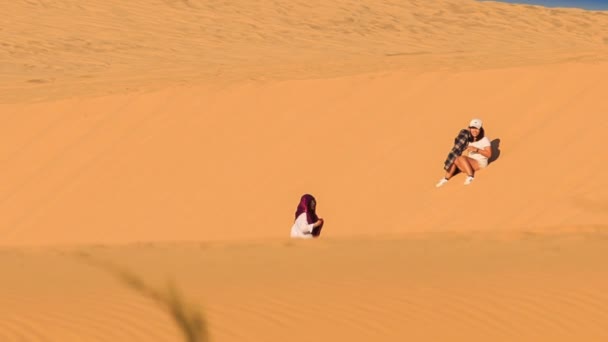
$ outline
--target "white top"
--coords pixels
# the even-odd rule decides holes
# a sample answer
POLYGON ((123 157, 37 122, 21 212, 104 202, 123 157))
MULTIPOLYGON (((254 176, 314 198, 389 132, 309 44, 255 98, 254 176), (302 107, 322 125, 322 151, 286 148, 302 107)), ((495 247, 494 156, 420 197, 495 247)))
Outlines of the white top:
POLYGON ((313 228, 313 224, 309 224, 308 225, 306 211, 298 216, 293 225, 291 229, 291 238, 313 238, 312 232, 313 228))
MULTIPOLYGON (((488 137, 485 137, 481 139, 481 140, 473 142, 469 142, 469 146, 475 147, 479 149, 483 149, 492 145, 488 137)), ((468 156, 471 158, 478 160, 481 164, 487 165, 488 159, 488 158, 483 155, 479 153, 476 153, 471 151, 468 156)))

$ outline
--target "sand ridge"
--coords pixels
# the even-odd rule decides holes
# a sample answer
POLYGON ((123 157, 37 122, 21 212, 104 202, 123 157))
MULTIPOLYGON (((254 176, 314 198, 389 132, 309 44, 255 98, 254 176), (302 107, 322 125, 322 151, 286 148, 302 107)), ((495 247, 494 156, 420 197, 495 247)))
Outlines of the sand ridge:
POLYGON ((12 1, 0 5, 5 16, 0 23, 2 78, 0 85, 0 101, 18 102, 140 90, 159 89, 165 85, 198 82, 233 82, 246 79, 270 80, 279 79, 322 78, 407 68, 471 68, 475 69, 550 63, 572 60, 606 60, 608 49, 608 16, 605 12, 559 9, 464 0, 414 1, 389 1, 368 4, 356 1, 324 2, 294 1, 259 1, 236 4, 218 1, 151 1, 145 2, 99 1, 84 5, 70 0, 39 1, 12 1))
POLYGON ((608 13, 461 0, 351 1, 130 1, 19 0, 0 3, 0 186, 0 341, 207 341, 205 331, 213 341, 408 340, 427 341, 605 341, 608 336, 608 275, 605 270, 608 223, 608 182, 604 171, 608 161, 603 145, 608 123, 608 13), (455 135, 473 117, 483 118, 496 158, 467 188, 461 174, 440 189, 434 188, 455 135), (327 220, 321 240, 292 242, 288 237, 296 205, 303 192, 317 196, 319 214, 327 220))
POLYGON ((404 239, 323 239, 314 244, 296 242, 143 244, 116 246, 103 245, 29 250, 4 250, 0 257, 2 268, 12 276, 3 282, 3 294, 0 298, 0 335, 14 342, 19 335, 26 340, 121 340, 183 341, 180 331, 163 307, 128 283, 134 279, 163 294, 173 283, 184 303, 204 311, 212 340, 232 341, 253 340, 279 341, 287 336, 296 341, 327 338, 347 338, 354 341, 377 339, 413 338, 423 340, 482 341, 542 340, 567 341, 577 338, 600 341, 608 336, 605 323, 608 319, 606 271, 598 260, 606 259, 606 232, 585 234, 537 235, 515 235, 508 239, 490 234, 424 234, 404 239), (93 264, 120 265, 119 270, 93 264), (130 274, 127 280, 116 271, 130 274), (44 287, 32 281, 44 281, 44 287))
POLYGON ((300 80, 266 84, 248 83, 213 91, 192 87, 176 87, 153 93, 131 94, 18 106, 20 116, 4 123, 1 134, 13 144, 5 145, 1 161, 10 167, 3 169, 0 230, 3 244, 32 244, 141 241, 253 239, 286 237, 299 196, 309 191, 319 198, 319 213, 329 221, 326 234, 336 236, 391 234, 468 229, 473 217, 482 222, 474 230, 551 229, 606 224, 607 184, 602 170, 607 161, 600 140, 607 126, 608 103, 604 99, 608 69, 607 64, 569 64, 458 72, 441 71, 415 74, 364 75, 328 80, 300 80), (495 142, 497 160, 478 175, 475 186, 463 188, 460 176, 439 190, 433 186, 443 173, 443 163, 456 132, 473 116, 485 119, 488 136, 495 142))

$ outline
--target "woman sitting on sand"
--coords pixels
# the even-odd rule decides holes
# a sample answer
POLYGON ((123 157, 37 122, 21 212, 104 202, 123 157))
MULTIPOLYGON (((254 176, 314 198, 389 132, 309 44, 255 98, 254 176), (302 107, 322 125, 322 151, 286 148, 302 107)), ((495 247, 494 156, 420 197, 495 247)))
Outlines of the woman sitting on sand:
POLYGON ((491 144, 489 138, 485 136, 484 128, 480 119, 473 119, 470 123, 468 129, 461 130, 455 141, 455 143, 445 162, 444 167, 446 174, 435 186, 439 187, 443 186, 453 176, 457 169, 467 174, 464 184, 469 185, 474 179, 474 173, 488 165, 488 159, 492 156, 491 144), (463 154, 468 152, 468 155, 463 154))
POLYGON ((317 217, 316 210, 316 200, 311 194, 306 194, 301 197, 300 202, 295 213, 295 221, 291 230, 291 238, 315 238, 319 236, 324 222, 323 219, 317 217))

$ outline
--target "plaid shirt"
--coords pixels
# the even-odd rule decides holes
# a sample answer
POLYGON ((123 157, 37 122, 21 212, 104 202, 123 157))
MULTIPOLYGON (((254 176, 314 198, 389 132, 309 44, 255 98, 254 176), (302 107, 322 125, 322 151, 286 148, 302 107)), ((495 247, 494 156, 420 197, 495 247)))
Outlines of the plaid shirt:
POLYGON ((462 154, 466 148, 468 144, 469 139, 471 136, 469 130, 465 129, 462 129, 457 136, 454 141, 454 145, 452 149, 449 153, 444 163, 444 169, 447 171, 451 166, 454 162, 456 158, 462 154))

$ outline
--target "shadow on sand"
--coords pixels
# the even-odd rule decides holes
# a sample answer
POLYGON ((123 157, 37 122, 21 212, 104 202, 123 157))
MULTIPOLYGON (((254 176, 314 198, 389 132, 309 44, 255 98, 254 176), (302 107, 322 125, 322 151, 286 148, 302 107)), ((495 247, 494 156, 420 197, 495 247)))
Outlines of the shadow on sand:
POLYGON ((148 285, 139 277, 136 274, 109 262, 96 259, 86 253, 78 253, 76 257, 87 264, 111 274, 125 285, 134 290, 139 294, 154 301, 158 306, 169 314, 184 336, 184 341, 189 342, 206 342, 210 341, 207 323, 203 314, 199 311, 197 307, 186 304, 180 293, 171 282, 166 291, 160 291, 148 285))
POLYGON ((501 151, 500 150, 500 144, 501 140, 498 138, 491 141, 491 145, 492 155, 490 159, 489 157, 488 164, 490 164, 497 160, 500 156, 501 151))

